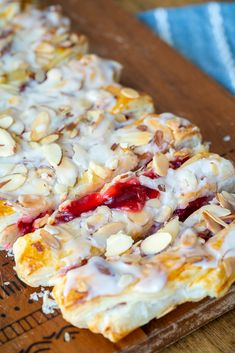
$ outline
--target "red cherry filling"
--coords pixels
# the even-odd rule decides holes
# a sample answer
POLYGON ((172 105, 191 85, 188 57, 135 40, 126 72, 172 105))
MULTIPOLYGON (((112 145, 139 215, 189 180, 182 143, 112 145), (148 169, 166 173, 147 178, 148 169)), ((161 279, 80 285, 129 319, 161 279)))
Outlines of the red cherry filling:
POLYGON ((191 157, 187 156, 184 156, 186 157, 178 157, 175 159, 171 161, 170 160, 169 167, 173 169, 177 169, 191 157))
POLYGON ((183 209, 179 209, 175 210, 174 215, 178 216, 180 221, 185 221, 192 213, 196 211, 203 206, 208 204, 212 197, 208 196, 204 196, 206 197, 201 197, 197 199, 190 202, 189 203, 187 207, 183 209))
POLYGON ((23 235, 35 231, 34 222, 34 221, 43 217, 48 214, 48 215, 52 214, 52 212, 51 210, 46 212, 41 213, 37 216, 32 219, 23 218, 19 220, 17 224, 20 236, 21 235, 23 235))
POLYGON ((159 197, 159 191, 147 187, 140 184, 138 179, 133 178, 125 182, 118 182, 113 185, 107 189, 104 193, 97 192, 83 197, 79 199, 74 200, 61 211, 57 214, 56 219, 56 223, 67 222, 75 218, 80 216, 83 212, 87 212, 93 210, 97 207, 102 205, 106 205, 110 208, 116 208, 124 210, 137 212, 141 210, 144 206, 147 200, 159 197))

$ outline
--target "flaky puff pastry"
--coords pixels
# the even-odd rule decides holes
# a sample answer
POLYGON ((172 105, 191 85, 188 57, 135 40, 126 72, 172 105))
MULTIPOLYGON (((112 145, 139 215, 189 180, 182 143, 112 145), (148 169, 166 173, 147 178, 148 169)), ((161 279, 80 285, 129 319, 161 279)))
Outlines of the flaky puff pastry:
POLYGON ((142 256, 144 247, 139 246, 140 252, 137 245, 131 254, 115 258, 109 258, 93 257, 85 266, 69 271, 58 283, 54 288, 53 293, 65 319, 80 328, 87 328, 96 333, 100 333, 112 341, 116 342, 138 327, 147 323, 152 319, 161 317, 182 303, 190 301, 198 301, 206 297, 220 297, 226 293, 235 279, 235 224, 231 223, 212 237, 205 243, 200 236, 199 229, 194 224, 189 227, 181 225, 182 229, 171 247, 167 250, 157 255, 142 256))
POLYGON ((145 169, 137 176, 133 173, 123 179, 122 176, 103 188, 103 192, 108 192, 107 190, 121 180, 126 182, 133 177, 159 192, 156 198, 147 200, 140 211, 136 212, 119 209, 112 209, 104 205, 99 207, 92 211, 84 213, 69 222, 57 224, 57 217, 67 213, 66 209, 70 204, 69 200, 60 206, 60 211, 51 216, 51 224, 38 229, 34 232, 19 238, 15 243, 13 247, 16 265, 15 269, 20 279, 32 286, 44 285, 54 285, 62 274, 86 261, 93 256, 106 254, 107 250, 107 242, 110 237, 120 232, 128 235, 131 247, 132 242, 137 241, 148 234, 156 222, 161 226, 174 215, 181 215, 185 208, 190 207, 190 203, 202 199, 204 203, 208 203, 219 190, 229 190, 235 186, 233 165, 228 161, 215 154, 201 153, 191 158, 176 170, 169 168, 167 176, 155 179, 158 184, 154 184, 154 179, 145 177, 145 169), (214 173, 215 167, 218 172, 214 173), (158 191, 160 186, 162 191, 158 191))
MULTIPOLYGON (((41 215, 49 214, 59 206, 65 199, 82 196, 98 189, 118 175, 142 166, 149 162, 156 153, 169 153, 168 160, 174 160, 180 158, 189 158, 199 151, 204 151, 208 148, 202 144, 199 130, 187 120, 169 114, 153 115, 146 115, 146 119, 141 119, 134 121, 118 122, 118 115, 111 115, 101 113, 101 120, 97 125, 88 119, 92 114, 88 112, 84 119, 78 123, 76 128, 80 131, 80 135, 72 139, 66 135, 66 125, 62 131, 63 135, 54 143, 40 146, 22 142, 22 149, 26 150, 29 155, 34 154, 35 166, 26 160, 22 161, 24 165, 18 165, 13 174, 20 173, 21 169, 26 173, 22 185, 11 191, 9 182, 11 175, 7 174, 0 179, 3 183, 0 189, 9 206, 12 210, 12 215, 8 217, 3 216, 0 226, 0 246, 5 247, 11 246, 18 235, 22 235, 17 226, 18 222, 26 219, 26 223, 32 222, 41 215), (53 155, 54 151, 59 152, 61 156, 61 160, 58 166, 46 157, 53 155), (96 141, 102 137, 101 143, 97 146, 96 141), (176 135, 179 129, 180 136, 176 135)), ((138 102, 138 97, 131 100, 138 102)), ((9 167, 11 160, 9 156, 9 167)))

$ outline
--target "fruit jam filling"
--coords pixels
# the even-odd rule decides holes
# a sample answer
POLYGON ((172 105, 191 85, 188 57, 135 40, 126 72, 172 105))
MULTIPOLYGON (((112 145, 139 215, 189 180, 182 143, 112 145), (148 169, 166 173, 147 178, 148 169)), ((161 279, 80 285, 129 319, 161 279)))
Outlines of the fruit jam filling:
MULTIPOLYGON (((190 157, 189 156, 186 156, 182 157, 178 157, 173 160, 169 162, 169 168, 176 170, 177 169, 187 161, 190 157)), ((159 178, 159 175, 152 169, 148 169, 150 170, 146 170, 143 175, 151 179, 159 178)))
POLYGON ((175 210, 174 215, 178 216, 180 221, 182 222, 186 220, 190 215, 199 209, 203 206, 207 205, 209 202, 213 197, 211 196, 203 196, 205 197, 201 197, 190 202, 189 203, 186 208, 182 209, 179 209, 175 210))
POLYGON ((61 211, 57 214, 56 219, 56 223, 67 222, 76 218, 80 216, 84 212, 92 211, 99 206, 105 205, 112 209, 113 208, 121 209, 123 210, 137 212, 142 210, 147 200, 159 197, 160 194, 158 190, 151 189, 145 186, 141 185, 138 179, 134 178, 124 182, 118 182, 113 185, 107 189, 104 193, 98 192, 92 193, 83 197, 79 199, 74 200, 61 211))
POLYGON ((52 214, 53 212, 52 210, 48 210, 48 211, 41 213, 37 216, 32 219, 23 218, 18 221, 17 225, 19 232, 20 235, 24 235, 28 233, 30 233, 36 230, 36 227, 34 226, 34 222, 39 219, 44 217, 44 216, 48 215, 48 216, 52 214))

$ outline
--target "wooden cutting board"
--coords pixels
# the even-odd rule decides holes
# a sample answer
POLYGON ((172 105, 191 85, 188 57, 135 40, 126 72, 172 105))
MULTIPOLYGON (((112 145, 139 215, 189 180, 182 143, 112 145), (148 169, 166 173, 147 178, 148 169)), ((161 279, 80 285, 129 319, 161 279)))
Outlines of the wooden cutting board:
MULTIPOLYGON (((200 127, 205 138, 212 142, 212 150, 221 154, 235 161, 234 139, 235 135, 235 102, 232 96, 161 41, 148 29, 133 17, 125 12, 110 0, 59 0, 53 3, 61 3, 64 8, 64 12, 73 20, 73 28, 88 35, 91 43, 91 50, 105 57, 116 59, 124 65, 123 83, 137 89, 146 91, 154 97, 158 112, 170 111, 188 118, 200 127), (223 142, 224 135, 231 135, 231 142, 223 142)), ((147 325, 137 330, 117 344, 113 344, 99 335, 93 334, 87 330, 80 330, 73 327, 64 321, 58 311, 46 316, 41 310, 41 302, 30 302, 29 295, 36 290, 26 287, 17 277, 13 270, 13 259, 0 252, 0 353, 36 353, 49 351, 53 353, 63 353, 69 349, 71 353, 145 353, 156 352, 219 316, 235 307, 235 287, 223 298, 218 300, 206 299, 198 303, 188 303, 179 307, 171 313, 158 320, 153 320, 147 325), (69 332, 70 342, 65 342, 65 332, 69 332)))

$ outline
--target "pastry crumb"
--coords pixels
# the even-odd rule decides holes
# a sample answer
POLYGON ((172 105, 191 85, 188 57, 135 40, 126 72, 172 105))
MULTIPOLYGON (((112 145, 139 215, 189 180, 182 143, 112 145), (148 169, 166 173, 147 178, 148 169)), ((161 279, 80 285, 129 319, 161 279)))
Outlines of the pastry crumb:
POLYGON ((40 292, 35 292, 31 294, 30 295, 30 299, 34 301, 38 301, 41 297, 43 301, 42 308, 43 313, 47 314, 51 314, 54 313, 55 309, 59 308, 58 307, 56 301, 52 298, 51 297, 51 292, 48 290, 44 290, 46 289, 42 287, 40 292))
POLYGON ((64 341, 66 342, 70 342, 71 338, 70 334, 67 332, 65 332, 64 335, 64 341))

